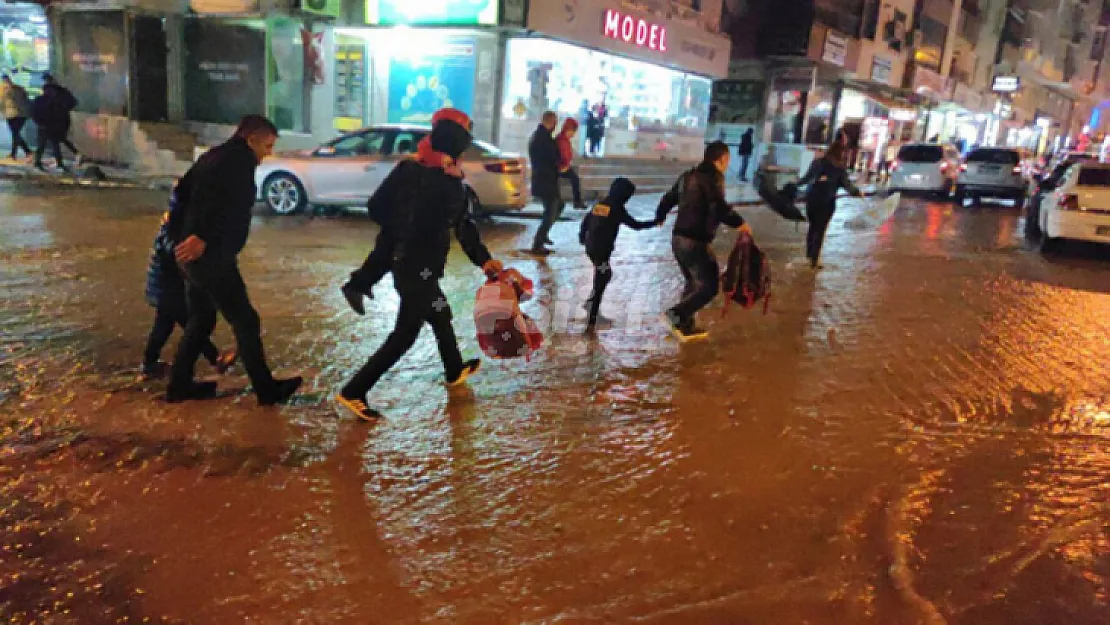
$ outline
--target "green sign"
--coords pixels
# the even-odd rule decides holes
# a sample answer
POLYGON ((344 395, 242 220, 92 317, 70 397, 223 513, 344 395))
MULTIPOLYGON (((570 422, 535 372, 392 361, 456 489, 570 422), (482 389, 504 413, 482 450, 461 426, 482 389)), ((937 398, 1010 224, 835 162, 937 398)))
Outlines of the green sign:
POLYGON ((311 13, 334 18, 338 18, 341 12, 342 0, 301 0, 301 10, 306 13, 311 13))
POLYGON ((368 24, 381 25, 497 25, 499 0, 366 0, 366 18, 368 24))

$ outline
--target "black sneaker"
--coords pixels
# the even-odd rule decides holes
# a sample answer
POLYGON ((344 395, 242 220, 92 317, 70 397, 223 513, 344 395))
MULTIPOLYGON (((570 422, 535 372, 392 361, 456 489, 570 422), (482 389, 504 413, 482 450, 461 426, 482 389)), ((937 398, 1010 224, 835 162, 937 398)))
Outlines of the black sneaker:
POLYGON ((351 398, 346 397, 341 393, 336 396, 336 400, 339 404, 347 409, 360 420, 370 422, 381 418, 381 413, 369 407, 363 399, 351 398))
POLYGON ((189 386, 183 389, 172 386, 168 389, 165 397, 166 403, 179 403, 194 400, 208 400, 213 399, 217 396, 218 385, 214 382, 192 382, 189 386))
POLYGON ((664 318, 673 335, 682 342, 686 342, 708 338, 708 332, 698 327, 692 318, 683 320, 679 318, 670 311, 665 314, 664 318))
POLYGON ((165 377, 169 371, 169 365, 166 363, 161 361, 157 361, 153 363, 144 363, 140 369, 140 375, 143 380, 148 380, 161 379, 165 377))
POLYGON ((369 293, 360 291, 354 287, 348 282, 341 287, 341 291, 351 309, 359 315, 365 315, 365 310, 363 300, 364 297, 372 297, 369 293))
POLYGON ((446 382, 449 387, 455 387, 461 385, 467 380, 469 376, 475 373, 480 369, 481 361, 478 359, 473 359, 464 363, 463 367, 460 373, 452 379, 449 375, 446 380, 446 382))
POLYGON ((554 245, 554 241, 548 237, 549 238, 545 238, 545 245, 554 245))
POLYGON ((275 379, 275 394, 271 396, 259 396, 258 400, 259 406, 269 406, 286 403, 294 396, 303 382, 302 376, 296 376, 291 378, 280 380, 275 379))

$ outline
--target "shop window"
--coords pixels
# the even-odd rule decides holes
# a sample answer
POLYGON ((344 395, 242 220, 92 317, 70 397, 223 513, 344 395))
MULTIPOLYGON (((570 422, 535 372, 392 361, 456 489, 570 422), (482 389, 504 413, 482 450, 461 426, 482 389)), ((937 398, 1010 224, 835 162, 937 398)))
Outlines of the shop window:
POLYGON ((3 47, 0 57, 0 72, 10 76, 14 82, 28 90, 31 98, 41 93, 42 73, 50 70, 50 45, 51 35, 47 19, 43 7, 33 4, 0 4, 0 41, 3 47))
POLYGON ((393 142, 388 142, 390 149, 384 153, 387 155, 408 155, 416 152, 417 145, 426 135, 426 133, 404 131, 396 133, 393 142))
POLYGON ((308 118, 306 102, 310 101, 306 91, 311 85, 306 84, 304 50, 302 39, 302 22, 283 16, 274 16, 267 20, 267 100, 269 116, 281 131, 308 132, 307 122, 308 118))
POLYGON ((265 67, 266 33, 262 21, 196 18, 185 21, 184 34, 186 55, 185 62, 185 107, 187 120, 218 124, 237 124, 243 115, 262 112, 266 106, 266 76, 265 67))

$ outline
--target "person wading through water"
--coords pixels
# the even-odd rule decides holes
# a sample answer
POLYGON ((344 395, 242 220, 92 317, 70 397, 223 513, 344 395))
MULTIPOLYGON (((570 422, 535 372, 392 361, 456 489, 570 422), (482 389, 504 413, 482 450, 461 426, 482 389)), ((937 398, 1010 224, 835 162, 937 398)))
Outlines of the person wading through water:
POLYGON ((826 154, 813 162, 805 175, 796 185, 800 186, 811 185, 807 192, 806 203, 807 218, 809 223, 806 242, 806 256, 813 268, 820 268, 819 258, 827 228, 835 212, 838 190, 843 188, 853 195, 863 198, 862 192, 850 181, 847 166, 847 149, 843 143, 837 142, 832 144, 826 154))

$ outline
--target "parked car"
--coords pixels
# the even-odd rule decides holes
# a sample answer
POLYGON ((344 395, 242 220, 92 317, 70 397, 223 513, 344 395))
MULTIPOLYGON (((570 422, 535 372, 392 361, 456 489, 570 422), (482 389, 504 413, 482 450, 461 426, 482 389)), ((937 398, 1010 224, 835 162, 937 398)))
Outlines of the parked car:
POLYGON ((960 166, 960 172, 956 191, 957 201, 961 202, 969 196, 974 200, 984 197, 996 197, 1014 200, 1019 206, 1023 204, 1029 179, 1020 151, 1015 148, 977 148, 969 154, 964 164, 960 166))
POLYGON ((913 192, 918 191, 950 195, 956 185, 960 161, 958 152, 954 147, 935 144, 907 144, 900 148, 896 158, 890 165, 890 179, 888 185, 891 191, 913 192))
POLYGON ((1097 162, 1098 158, 1097 154, 1075 152, 1066 154, 1059 160, 1055 161, 1053 168, 1042 178, 1036 179, 1031 183, 1025 206, 1025 229, 1027 234, 1032 237, 1037 237, 1041 236, 1040 223, 1040 211, 1045 196, 1056 190, 1068 170, 1076 164, 1097 162))
MULTIPOLYGON (((298 213, 310 205, 363 206, 392 169, 401 159, 415 153, 417 144, 431 131, 427 126, 386 125, 371 127, 345 134, 315 149, 282 153, 263 161, 256 171, 258 197, 274 214, 287 215, 298 213)), ((490 144, 475 140, 460 161, 469 190, 472 213, 478 214, 490 209, 519 210, 528 203, 525 159, 504 153, 490 144)))
POLYGON ((1039 216, 1039 223, 1042 234, 1041 245, 1043 251, 1052 251, 1062 239, 1081 240, 1110 244, 1110 165, 1095 163, 1079 163, 1068 168, 1059 185, 1043 199, 1039 216))

